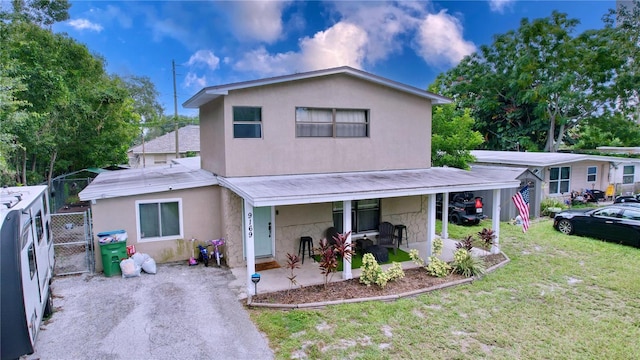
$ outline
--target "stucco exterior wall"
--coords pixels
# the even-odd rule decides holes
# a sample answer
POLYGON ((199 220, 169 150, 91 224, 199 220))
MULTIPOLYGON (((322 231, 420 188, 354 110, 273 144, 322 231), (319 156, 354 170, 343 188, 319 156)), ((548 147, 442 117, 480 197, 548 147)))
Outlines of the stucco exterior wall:
POLYGON ((610 182, 609 175, 609 162, 593 161, 585 161, 566 164, 559 164, 552 167, 571 167, 569 192, 562 194, 549 194, 550 171, 551 167, 545 167, 544 172, 543 199, 547 197, 568 199, 571 191, 576 191, 581 192, 587 189, 595 189, 605 191, 610 182), (588 168, 595 166, 597 169, 596 182, 587 181, 587 174, 588 168))
POLYGON ((187 260, 191 255, 191 238, 203 241, 217 238, 222 236, 221 215, 219 210, 220 198, 220 188, 216 186, 205 187, 125 197, 104 199, 97 200, 92 206, 93 225, 96 261, 96 270, 100 272, 103 268, 97 233, 122 229, 128 233, 127 245, 135 245, 137 252, 148 254, 158 263, 187 260), (147 242, 139 242, 137 233, 136 200, 153 200, 172 199, 181 198, 182 202, 183 239, 147 242))
POLYGON ((222 204, 221 208, 223 233, 226 241, 225 248, 226 266, 233 267, 243 266, 246 264, 244 254, 243 223, 243 199, 230 190, 225 188, 221 188, 221 200, 222 204))
POLYGON ((234 91, 200 108, 202 139, 201 153, 204 168, 225 177, 244 176, 359 171, 394 169, 430 168, 431 128, 431 101, 344 75, 324 77, 234 91), (296 107, 338 108, 345 109, 368 109, 370 118, 370 136, 366 138, 296 138, 295 111, 296 107), (262 108, 262 139, 233 139, 233 106, 253 106, 262 108), (221 159, 219 148, 225 149, 225 158, 221 159), (220 139, 222 133, 225 139, 220 139))
POLYGON ((406 238, 403 239, 403 245, 410 241, 422 241, 426 240, 427 232, 427 203, 428 195, 418 196, 394 198, 382 199, 381 208, 381 221, 387 221, 395 225, 401 224, 406 226, 406 238))
POLYGON ((225 143, 226 143, 223 118, 224 114, 223 107, 224 103, 223 98, 219 98, 203 106, 199 111, 200 121, 200 152, 202 169, 207 170, 215 174, 223 175, 225 171, 226 162, 225 155, 225 143))
POLYGON ((313 247, 319 247, 319 242, 327 228, 333 226, 332 211, 332 203, 318 203, 316 204, 282 206, 276 207, 276 259, 282 262, 286 262, 287 258, 287 253, 298 254, 299 252, 300 237, 305 236, 309 236, 313 238, 313 247))

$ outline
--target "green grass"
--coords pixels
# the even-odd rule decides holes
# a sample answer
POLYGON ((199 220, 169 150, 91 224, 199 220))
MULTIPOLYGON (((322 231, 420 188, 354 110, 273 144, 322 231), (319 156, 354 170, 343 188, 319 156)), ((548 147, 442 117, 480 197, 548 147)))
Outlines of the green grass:
MULTIPOLYGON (((333 306, 319 310, 250 310, 251 318, 268 337, 277 359, 303 358, 322 359, 475 359, 479 358, 498 359, 629 359, 640 358, 640 249, 574 236, 566 236, 552 229, 550 218, 533 222, 527 233, 522 233, 521 228, 505 223, 501 224, 501 249, 512 259, 508 265, 473 283, 392 302, 371 302, 333 306)), ((490 225, 481 223, 477 228, 449 226, 449 234, 471 235, 490 225)))
MULTIPOLYGON (((396 249, 396 254, 394 254, 393 250, 389 249, 389 260, 379 264, 388 264, 393 262, 397 262, 412 261, 408 253, 400 249, 396 249)), ((362 265, 362 255, 358 254, 354 254, 352 257, 352 269, 359 269, 362 265)), ((337 271, 343 271, 343 260, 339 258, 338 263, 337 271)), ((316 261, 319 261, 320 257, 319 255, 315 255, 314 257, 316 261)))

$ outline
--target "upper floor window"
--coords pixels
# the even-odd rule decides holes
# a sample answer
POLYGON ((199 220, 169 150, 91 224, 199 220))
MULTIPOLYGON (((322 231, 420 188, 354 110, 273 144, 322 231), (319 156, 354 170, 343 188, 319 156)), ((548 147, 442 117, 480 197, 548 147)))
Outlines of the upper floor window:
POLYGON ((261 107, 235 106, 233 109, 233 126, 234 138, 262 138, 262 130, 261 107))
POLYGON ((565 193, 569 192, 570 186, 570 167, 551 167, 550 170, 549 190, 549 194, 558 194, 565 193))
POLYGON ((369 134, 369 115, 368 110, 358 109, 330 109, 299 107, 296 110, 296 137, 367 137, 369 134))
POLYGON ((182 231, 182 203, 181 199, 165 199, 163 200, 137 201, 136 203, 138 238, 140 242, 149 241, 170 240, 183 238, 182 231))
POLYGON ((634 179, 635 167, 634 165, 625 165, 623 168, 623 184, 630 184, 634 183, 634 179))
POLYGON ((593 166, 587 168, 587 182, 595 182, 597 177, 597 167, 593 166))

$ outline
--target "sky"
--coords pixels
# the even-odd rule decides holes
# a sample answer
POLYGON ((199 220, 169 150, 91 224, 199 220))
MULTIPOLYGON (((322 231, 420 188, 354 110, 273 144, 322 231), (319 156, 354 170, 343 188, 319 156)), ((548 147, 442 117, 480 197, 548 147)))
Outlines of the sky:
POLYGON ((53 25, 53 32, 66 33, 106 60, 108 73, 124 76, 148 76, 160 94, 159 100, 168 115, 174 114, 174 94, 177 99, 178 114, 196 116, 197 110, 183 108, 181 104, 204 87, 346 65, 425 90, 438 75, 456 66, 464 57, 476 51, 483 45, 491 45, 494 36, 518 29, 522 18, 532 19, 549 17, 554 9, 580 21, 575 34, 603 27, 602 18, 609 8, 615 8, 615 1, 594 0, 534 1, 508 0, 436 1, 202 1, 71 1, 70 20, 53 25), (172 62, 175 62, 175 77, 176 89, 174 93, 172 62))

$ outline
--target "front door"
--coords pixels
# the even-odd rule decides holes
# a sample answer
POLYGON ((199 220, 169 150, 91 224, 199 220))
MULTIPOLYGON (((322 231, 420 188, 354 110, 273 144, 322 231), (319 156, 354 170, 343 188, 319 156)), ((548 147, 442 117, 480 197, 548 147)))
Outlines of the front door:
POLYGON ((255 227, 254 235, 255 257, 269 257, 273 255, 273 236, 272 215, 271 207, 254 207, 254 229, 255 227))

